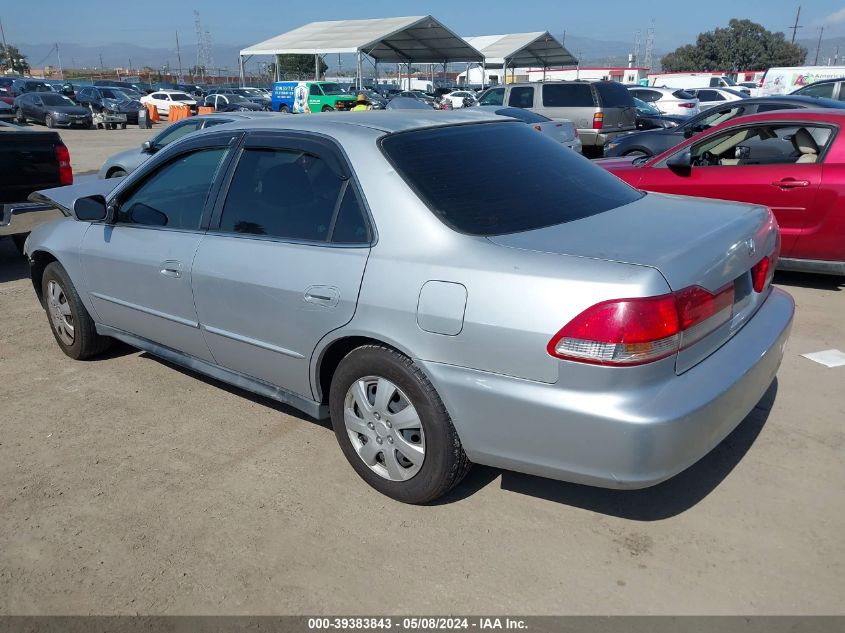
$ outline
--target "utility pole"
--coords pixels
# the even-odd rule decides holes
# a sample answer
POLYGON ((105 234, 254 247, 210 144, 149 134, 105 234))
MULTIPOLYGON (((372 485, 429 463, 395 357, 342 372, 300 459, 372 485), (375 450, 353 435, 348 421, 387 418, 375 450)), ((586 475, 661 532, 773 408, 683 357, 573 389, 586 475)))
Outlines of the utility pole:
POLYGON ((797 30, 804 27, 799 25, 799 21, 801 9, 800 4, 797 11, 795 22, 791 28, 792 32, 791 43, 794 44, 796 36, 797 30))
POLYGON ((102 53, 99 53, 99 57, 100 67, 101 73, 103 70, 103 64, 102 53))
POLYGON ((59 69, 62 81, 63 79, 64 81, 64 75, 60 52, 59 45, 57 42, 55 46, 57 54, 59 69))
POLYGON ((2 24, 2 22, 0 19, 0 36, 2 36, 3 52, 3 57, 9 56, 8 55, 8 49, 6 41, 5 35, 2 24))
POLYGON ((176 34, 176 38, 177 58, 179 77, 179 81, 182 82, 183 80, 181 61, 181 53, 179 44, 178 31, 177 29, 176 34))
POLYGON ((817 44, 817 49, 815 54, 814 65, 818 65, 818 61, 823 32, 824 32, 824 26, 819 27, 819 36, 817 44))

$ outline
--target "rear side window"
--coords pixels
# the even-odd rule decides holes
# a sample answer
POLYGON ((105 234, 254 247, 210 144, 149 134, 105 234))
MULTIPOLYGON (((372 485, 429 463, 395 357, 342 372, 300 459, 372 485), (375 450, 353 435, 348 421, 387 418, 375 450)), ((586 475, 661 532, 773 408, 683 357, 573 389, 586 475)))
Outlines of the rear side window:
POLYGON ((528 108, 533 107, 534 101, 534 87, 529 87, 520 86, 518 87, 512 87, 510 93, 508 100, 508 105, 512 107, 521 108, 528 108))
POLYGON ((831 82, 831 83, 811 85, 796 92, 798 94, 808 96, 828 98, 832 98, 835 84, 831 82))
POLYGON ((336 241, 347 243, 367 242, 366 225, 356 198, 346 181, 333 172, 325 161, 317 156, 295 149, 278 149, 248 148, 241 156, 227 195, 221 218, 220 231, 322 242, 333 239, 333 228, 337 235, 336 241))
POLYGON ((381 139, 382 150, 398 172, 436 216, 456 231, 472 235, 487 236, 525 231, 563 223, 591 216, 635 201, 644 195, 544 134, 537 134, 528 126, 514 122, 504 122, 453 126, 392 134, 381 139))
POLYGON ((595 107, 592 91, 589 84, 583 83, 565 83, 551 83, 542 85, 542 98, 544 107, 595 107))
POLYGON ((629 91, 620 83, 613 81, 601 81, 594 84, 599 97, 601 107, 608 108, 608 107, 615 108, 634 107, 633 97, 629 91))
POLYGON ((696 98, 693 94, 684 90, 677 90, 671 94, 676 98, 678 99, 689 100, 696 98))

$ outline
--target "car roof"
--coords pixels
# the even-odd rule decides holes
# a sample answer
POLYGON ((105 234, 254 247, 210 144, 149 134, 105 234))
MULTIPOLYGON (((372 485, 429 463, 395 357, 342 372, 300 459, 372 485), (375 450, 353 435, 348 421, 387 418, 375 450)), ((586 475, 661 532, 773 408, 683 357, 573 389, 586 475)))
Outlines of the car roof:
MULTIPOLYGON (((372 130, 384 133, 392 133, 442 126, 499 121, 504 119, 500 116, 474 107, 461 109, 457 111, 421 110, 388 110, 349 112, 333 112, 310 115, 280 115, 276 113, 264 113, 268 116, 254 116, 236 125, 237 129, 274 130, 298 130, 329 134, 344 128, 348 130, 372 130)), ((210 130, 219 130, 221 126, 215 126, 210 130)))
POLYGON ((845 77, 838 77, 840 78, 835 78, 820 80, 807 85, 802 87, 801 89, 814 85, 821 84, 834 83, 838 82, 845 81, 845 77))

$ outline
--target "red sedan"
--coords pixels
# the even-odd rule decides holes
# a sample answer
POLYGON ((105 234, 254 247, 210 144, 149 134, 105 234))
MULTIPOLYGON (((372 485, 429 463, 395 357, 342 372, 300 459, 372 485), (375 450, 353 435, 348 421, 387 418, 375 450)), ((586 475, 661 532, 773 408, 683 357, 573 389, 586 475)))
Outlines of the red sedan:
POLYGON ((780 225, 782 238, 781 255, 778 266, 782 269, 845 275, 845 134, 840 137, 841 129, 845 127, 845 114, 829 110, 783 110, 733 119, 692 138, 656 157, 618 158, 595 161, 600 165, 628 183, 643 190, 720 199, 766 205, 772 209, 780 225))

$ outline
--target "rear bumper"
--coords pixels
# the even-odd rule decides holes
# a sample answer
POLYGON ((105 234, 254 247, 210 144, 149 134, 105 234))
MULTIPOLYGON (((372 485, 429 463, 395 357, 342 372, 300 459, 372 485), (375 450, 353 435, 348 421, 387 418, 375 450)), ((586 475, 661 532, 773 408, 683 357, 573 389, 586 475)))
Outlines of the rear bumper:
POLYGON ((62 212, 49 204, 25 202, 0 205, 0 236, 6 236, 27 233, 37 226, 54 219, 63 217, 62 212))
POLYGON ((687 372, 641 388, 588 393, 567 389, 565 385, 540 383, 448 365, 420 361, 450 413, 469 458, 474 462, 546 477, 609 488, 642 488, 660 483, 694 464, 724 439, 756 405, 771 384, 780 365, 793 318, 794 303, 789 294, 774 288, 754 317, 729 342, 687 372))
POLYGON ((637 131, 635 127, 616 130, 605 130, 583 129, 578 129, 579 137, 584 147, 602 147, 608 142, 620 136, 630 132, 637 131))

